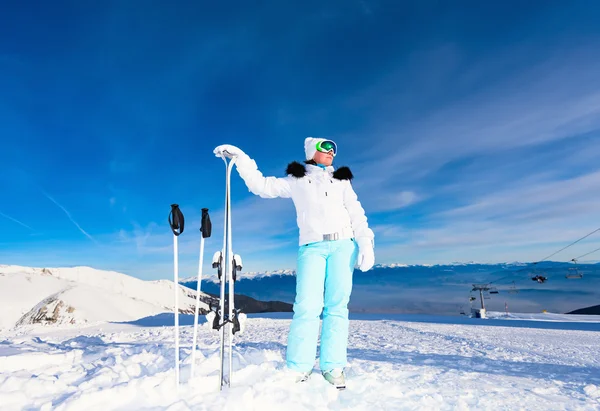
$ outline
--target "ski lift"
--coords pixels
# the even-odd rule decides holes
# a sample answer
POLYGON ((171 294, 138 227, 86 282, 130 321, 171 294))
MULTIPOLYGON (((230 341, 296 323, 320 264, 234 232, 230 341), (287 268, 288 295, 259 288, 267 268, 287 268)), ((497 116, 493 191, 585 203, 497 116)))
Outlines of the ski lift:
POLYGON ((570 260, 574 262, 574 266, 573 267, 569 267, 567 273, 565 277, 568 279, 579 279, 583 277, 583 275, 579 270, 577 265, 577 261, 574 257, 574 259, 570 260))
POLYGON ((514 280, 512 283, 512 286, 510 286, 508 292, 511 294, 515 294, 519 292, 517 288, 516 287, 514 280))
POLYGON ((489 292, 489 294, 499 294, 499 292, 496 287, 492 287, 489 292))

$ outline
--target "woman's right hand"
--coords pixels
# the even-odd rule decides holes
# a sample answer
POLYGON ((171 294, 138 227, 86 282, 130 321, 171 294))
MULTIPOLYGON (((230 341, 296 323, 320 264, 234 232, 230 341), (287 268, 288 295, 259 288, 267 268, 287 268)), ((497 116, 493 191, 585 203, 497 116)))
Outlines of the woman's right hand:
POLYGON ((231 157, 244 156, 245 154, 242 150, 235 146, 227 144, 223 144, 225 145, 220 145, 214 149, 214 153, 216 157, 231 157))

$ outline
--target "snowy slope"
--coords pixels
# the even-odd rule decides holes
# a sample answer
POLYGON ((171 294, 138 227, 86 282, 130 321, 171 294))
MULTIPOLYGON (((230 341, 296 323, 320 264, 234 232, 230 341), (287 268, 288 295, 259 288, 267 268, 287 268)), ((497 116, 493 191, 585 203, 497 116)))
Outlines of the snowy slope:
MULTIPOLYGON (((50 332, 41 328, 28 332, 12 331, 0 336, 0 402, 3 410, 37 409, 62 411, 67 410, 145 409, 154 410, 358 410, 489 410, 493 409, 546 410, 600 410, 600 326, 593 331, 508 327, 500 326, 496 320, 485 321, 455 317, 458 323, 453 324, 451 318, 421 316, 424 321, 395 319, 351 320, 350 327, 348 382, 346 391, 338 392, 320 376, 317 364, 310 380, 302 384, 291 383, 284 373, 286 341, 290 320, 277 315, 263 316, 253 315, 247 321, 244 333, 235 336, 233 387, 218 391, 218 334, 205 323, 199 329, 196 379, 189 381, 192 326, 182 327, 182 387, 175 389, 173 328, 159 326, 172 324, 172 317, 154 327, 115 324, 50 332)), ((552 324, 539 321, 540 326, 552 324)))
MULTIPOLYGON (((0 329, 37 323, 62 325, 114 321, 130 321, 174 310, 173 282, 165 280, 148 282, 121 273, 98 270, 86 267, 64 268, 36 268, 13 266, 0 266, 0 329)), ((195 306, 195 291, 179 286, 180 312, 192 314, 195 306)), ((208 305, 201 301, 201 311, 208 310, 208 305)), ((207 301, 209 297, 203 294, 202 300, 207 301)))

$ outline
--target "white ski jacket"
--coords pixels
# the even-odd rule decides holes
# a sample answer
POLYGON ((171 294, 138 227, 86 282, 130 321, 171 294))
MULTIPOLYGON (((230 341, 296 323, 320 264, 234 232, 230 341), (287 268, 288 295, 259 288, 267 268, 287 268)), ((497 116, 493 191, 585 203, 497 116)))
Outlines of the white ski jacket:
POLYGON ((374 233, 369 227, 365 212, 354 191, 350 181, 354 177, 346 166, 336 170, 331 166, 323 168, 309 164, 305 165, 297 162, 289 163, 287 170, 287 177, 280 178, 274 177, 266 177, 259 171, 255 161, 247 155, 239 155, 236 164, 238 172, 251 192, 264 198, 292 198, 296 209, 299 232, 299 246, 328 239, 369 238, 373 247, 374 233))

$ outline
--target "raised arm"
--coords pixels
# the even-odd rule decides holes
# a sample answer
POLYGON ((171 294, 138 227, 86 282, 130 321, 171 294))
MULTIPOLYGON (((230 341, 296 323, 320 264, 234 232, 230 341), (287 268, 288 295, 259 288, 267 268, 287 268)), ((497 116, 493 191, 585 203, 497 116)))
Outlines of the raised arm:
POLYGON ((291 198, 291 189, 288 178, 265 177, 258 169, 256 162, 240 149, 231 145, 222 145, 215 148, 214 152, 217 157, 221 157, 224 151, 231 155, 237 157, 236 162, 236 167, 239 174, 242 178, 247 186, 250 192, 263 198, 275 198, 279 197, 286 198, 291 198))

